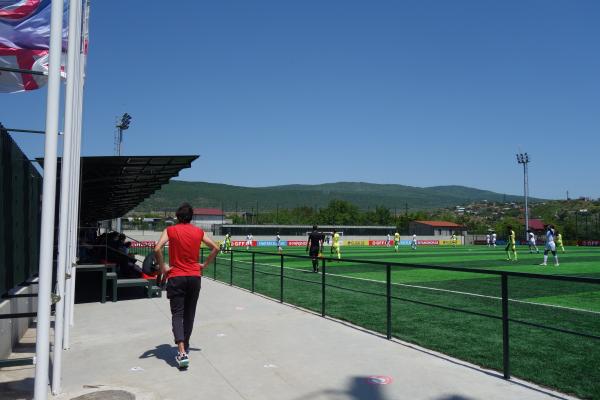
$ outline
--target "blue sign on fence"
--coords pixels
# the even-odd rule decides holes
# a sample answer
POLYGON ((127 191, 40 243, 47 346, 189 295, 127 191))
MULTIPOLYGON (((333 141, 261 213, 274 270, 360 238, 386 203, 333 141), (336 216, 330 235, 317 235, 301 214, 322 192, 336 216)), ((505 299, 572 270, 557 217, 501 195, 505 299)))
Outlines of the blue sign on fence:
MULTIPOLYGON (((272 246, 277 246, 277 241, 273 240, 269 240, 271 241, 257 241, 256 244, 258 246, 269 246, 274 247, 272 246)), ((281 246, 287 246, 287 241, 282 240, 280 243, 281 246)))

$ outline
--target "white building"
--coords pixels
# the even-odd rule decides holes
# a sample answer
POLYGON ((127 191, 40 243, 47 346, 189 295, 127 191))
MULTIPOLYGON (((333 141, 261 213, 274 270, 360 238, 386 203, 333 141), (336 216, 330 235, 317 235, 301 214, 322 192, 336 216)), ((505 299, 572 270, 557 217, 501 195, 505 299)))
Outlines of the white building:
POLYGON ((222 210, 215 208, 194 208, 193 212, 194 212, 192 223, 206 231, 212 231, 215 225, 229 224, 233 223, 231 219, 227 218, 222 210))

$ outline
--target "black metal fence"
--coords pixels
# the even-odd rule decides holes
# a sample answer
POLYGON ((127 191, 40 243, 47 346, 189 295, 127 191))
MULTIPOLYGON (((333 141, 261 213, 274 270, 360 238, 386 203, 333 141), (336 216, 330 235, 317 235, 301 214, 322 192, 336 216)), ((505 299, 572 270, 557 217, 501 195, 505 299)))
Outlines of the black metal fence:
POLYGON ((11 137, 0 125, 0 296, 4 295, 11 289, 37 274, 39 261, 39 242, 40 232, 42 177, 11 137))
MULTIPOLYGON (((503 377, 510 380, 511 374, 585 397, 600 396, 600 356, 600 311, 561 305, 559 301, 540 302, 536 299, 578 293, 596 297, 600 290, 600 279, 592 277, 551 275, 456 267, 345 259, 340 263, 336 258, 320 258, 320 274, 311 273, 309 256, 238 250, 226 254, 222 254, 203 272, 204 276, 317 312, 321 315, 343 320, 383 334, 389 339, 398 338, 490 368, 502 371, 503 377), (429 273, 437 275, 431 282, 419 282, 429 273)), ((206 256, 201 249, 201 261, 206 256)))

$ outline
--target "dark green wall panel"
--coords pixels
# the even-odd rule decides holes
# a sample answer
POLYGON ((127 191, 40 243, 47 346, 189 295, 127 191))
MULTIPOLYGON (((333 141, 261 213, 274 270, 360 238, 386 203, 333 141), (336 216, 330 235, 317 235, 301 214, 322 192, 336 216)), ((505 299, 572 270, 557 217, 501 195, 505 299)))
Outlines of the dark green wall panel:
POLYGON ((42 180, 41 176, 34 166, 28 159, 5 130, 0 130, 0 277, 0 294, 4 294, 9 290, 37 273, 39 258, 40 207, 40 200, 42 180))

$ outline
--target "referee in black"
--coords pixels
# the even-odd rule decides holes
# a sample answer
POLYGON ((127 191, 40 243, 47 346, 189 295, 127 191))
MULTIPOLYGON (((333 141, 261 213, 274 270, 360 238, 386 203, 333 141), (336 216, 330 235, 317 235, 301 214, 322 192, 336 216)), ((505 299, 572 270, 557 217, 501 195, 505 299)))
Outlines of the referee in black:
POLYGON ((312 260, 313 272, 319 272, 318 265, 318 257, 322 250, 323 243, 324 237, 322 233, 318 232, 317 225, 314 225, 312 231, 309 235, 306 248, 306 251, 309 251, 309 254, 312 260))

